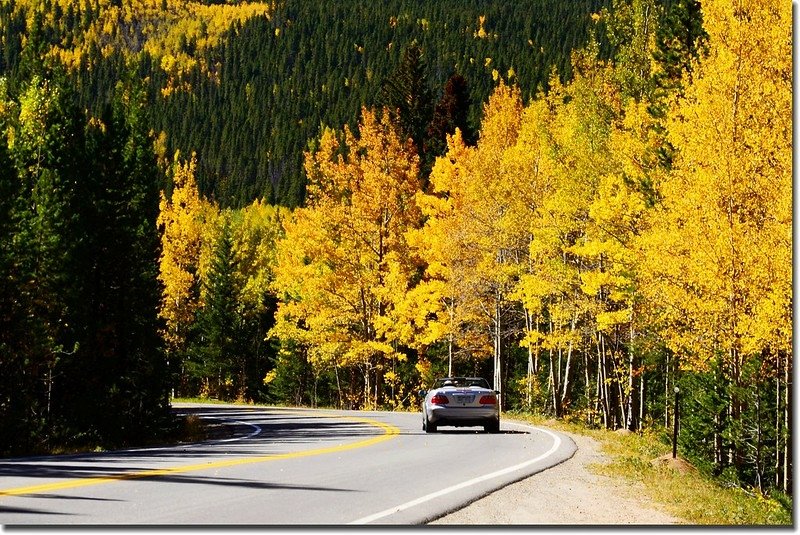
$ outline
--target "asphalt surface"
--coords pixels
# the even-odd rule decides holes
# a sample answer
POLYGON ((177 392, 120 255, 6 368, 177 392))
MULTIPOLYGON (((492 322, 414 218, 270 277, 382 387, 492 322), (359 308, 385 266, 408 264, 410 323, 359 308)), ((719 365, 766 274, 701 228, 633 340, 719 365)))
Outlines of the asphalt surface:
POLYGON ((46 457, 0 459, 0 523, 5 526, 78 525, 182 526, 303 525, 391 524, 396 525, 422 524, 452 512, 497 489, 571 458, 577 448, 570 438, 555 432, 501 419, 501 434, 485 434, 481 428, 441 428, 435 435, 422 432, 420 413, 363 412, 208 405, 181 405, 178 410, 234 426, 231 438, 195 444, 100 453, 46 457))

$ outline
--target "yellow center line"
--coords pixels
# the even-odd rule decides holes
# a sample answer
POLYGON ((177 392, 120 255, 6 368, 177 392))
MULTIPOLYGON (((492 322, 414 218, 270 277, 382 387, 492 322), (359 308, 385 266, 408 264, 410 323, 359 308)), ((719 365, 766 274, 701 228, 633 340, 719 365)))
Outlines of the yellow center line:
POLYGON ((398 436, 400 430, 395 426, 366 418, 332 415, 318 415, 301 413, 305 416, 325 418, 334 418, 368 424, 383 430, 384 434, 364 440, 351 443, 302 451, 232 459, 160 469, 153 469, 136 472, 119 474, 103 477, 95 477, 7 489, 0 489, 0 496, 15 496, 57 490, 68 489, 120 481, 155 477, 211 469, 306 457, 346 451, 371 446, 398 436))

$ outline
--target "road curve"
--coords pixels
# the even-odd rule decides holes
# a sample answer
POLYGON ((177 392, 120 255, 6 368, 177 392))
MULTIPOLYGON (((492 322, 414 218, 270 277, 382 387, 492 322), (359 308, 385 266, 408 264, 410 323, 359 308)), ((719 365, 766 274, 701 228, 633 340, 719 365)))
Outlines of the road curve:
POLYGON ((487 434, 471 428, 443 428, 433 435, 422 432, 420 413, 340 411, 221 405, 179 405, 176 410, 234 426, 231 438, 194 444, 64 456, 0 459, 0 523, 7 525, 272 525, 423 524, 460 508, 494 490, 571 458, 577 448, 570 438, 552 431, 503 419, 500 434, 487 434))

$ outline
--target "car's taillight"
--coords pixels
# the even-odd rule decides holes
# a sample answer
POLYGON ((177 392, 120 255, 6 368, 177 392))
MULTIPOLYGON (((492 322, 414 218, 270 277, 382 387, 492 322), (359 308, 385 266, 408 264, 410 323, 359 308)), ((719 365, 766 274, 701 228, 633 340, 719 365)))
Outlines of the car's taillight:
POLYGON ((480 398, 479 403, 483 405, 492 405, 496 404, 496 397, 493 395, 485 395, 480 398))
POLYGON ((431 403, 435 405, 444 405, 448 404, 448 399, 445 395, 441 394, 435 394, 431 399, 431 403))

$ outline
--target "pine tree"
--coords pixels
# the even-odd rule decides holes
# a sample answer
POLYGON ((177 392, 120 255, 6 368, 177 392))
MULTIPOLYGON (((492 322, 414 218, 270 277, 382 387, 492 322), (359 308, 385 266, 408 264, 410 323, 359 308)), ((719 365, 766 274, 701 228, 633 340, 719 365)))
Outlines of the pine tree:
POLYGON ((20 201, 15 217, 15 232, 13 252, 16 261, 17 285, 25 312, 33 317, 25 382, 20 385, 20 392, 28 392, 31 416, 28 420, 32 434, 41 440, 47 436, 46 429, 60 421, 63 407, 53 400, 56 390, 63 379, 58 367, 74 355, 76 343, 77 312, 81 288, 75 263, 76 251, 82 232, 75 210, 77 200, 75 186, 85 174, 83 163, 85 118, 75 105, 69 90, 56 75, 47 80, 34 76, 20 97, 18 119, 12 126, 14 141, 10 151, 21 184, 20 201))
POLYGON ((223 399, 233 397, 243 398, 245 392, 246 382, 245 356, 242 350, 242 334, 241 315, 239 310, 240 294, 240 282, 237 276, 237 260, 235 255, 230 213, 226 212, 221 215, 221 228, 213 246, 213 255, 203 283, 204 304, 198 313, 195 351, 198 353, 200 364, 195 371, 204 382, 210 395, 223 399))
POLYGON ((388 109, 392 121, 398 126, 403 135, 413 140, 418 155, 422 155, 428 126, 431 120, 433 109, 433 96, 429 84, 427 67, 422 48, 415 41, 404 52, 399 66, 383 83, 379 100, 380 104, 388 109))
POLYGON ((461 75, 456 73, 451 76, 445 84, 442 96, 434 108, 431 121, 427 129, 424 147, 423 167, 421 172, 424 177, 429 176, 435 158, 444 155, 447 147, 447 135, 453 135, 458 127, 462 137, 468 144, 474 142, 474 135, 468 124, 471 103, 468 85, 466 79, 461 75))

